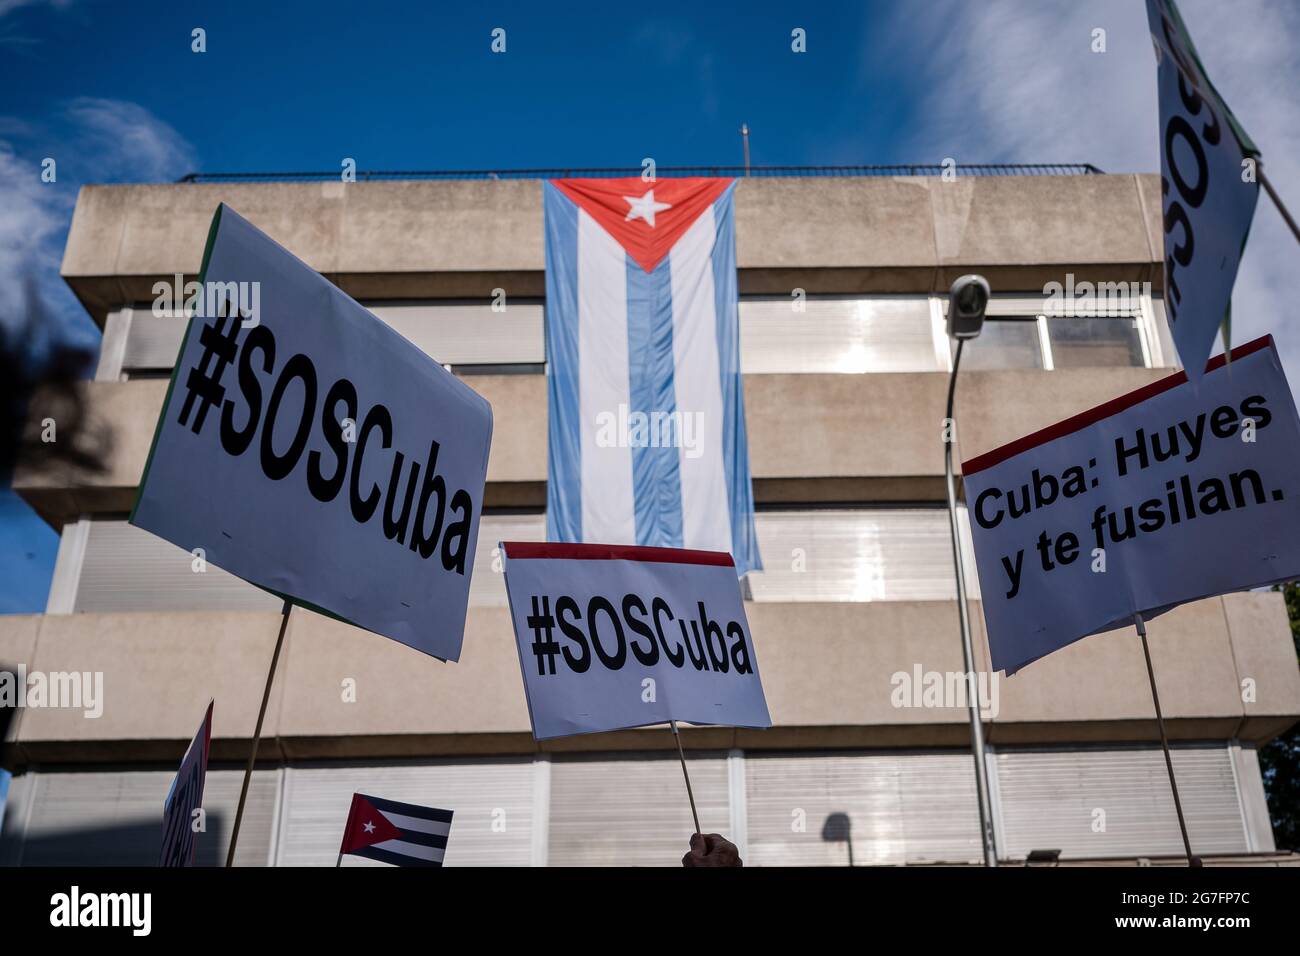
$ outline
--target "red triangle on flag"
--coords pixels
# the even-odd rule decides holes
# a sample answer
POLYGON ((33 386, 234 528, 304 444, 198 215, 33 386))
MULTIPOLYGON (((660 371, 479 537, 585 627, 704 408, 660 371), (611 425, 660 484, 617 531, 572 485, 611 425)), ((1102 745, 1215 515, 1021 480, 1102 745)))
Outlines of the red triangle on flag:
POLYGON ((376 809, 364 795, 354 793, 340 852, 344 854, 376 844, 401 837, 401 831, 376 809))
POLYGON ((660 179, 648 182, 639 177, 605 179, 572 179, 552 180, 553 184, 604 228, 647 273, 652 272, 689 228, 733 181, 732 179, 699 177, 660 179))

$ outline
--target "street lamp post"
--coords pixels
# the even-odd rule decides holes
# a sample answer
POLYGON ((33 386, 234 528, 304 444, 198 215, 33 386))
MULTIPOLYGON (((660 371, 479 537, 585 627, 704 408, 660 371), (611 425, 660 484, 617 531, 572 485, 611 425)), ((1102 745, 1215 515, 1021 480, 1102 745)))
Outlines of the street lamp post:
POLYGON ((956 582, 957 601, 965 672, 969 683, 967 694, 981 833, 985 866, 997 867, 997 857, 988 787, 984 739, 979 710, 978 690, 969 620, 964 569, 957 512, 952 450, 955 439, 954 400, 957 377, 965 340, 975 338, 981 330, 990 293, 988 282, 979 275, 968 275, 957 278, 950 290, 946 332, 957 342, 948 388, 944 436, 947 498, 956 582))

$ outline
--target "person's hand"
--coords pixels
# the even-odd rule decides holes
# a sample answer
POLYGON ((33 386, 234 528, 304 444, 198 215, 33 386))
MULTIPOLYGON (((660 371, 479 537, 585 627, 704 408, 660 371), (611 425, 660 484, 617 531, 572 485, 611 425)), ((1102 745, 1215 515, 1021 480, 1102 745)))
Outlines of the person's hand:
POLYGON ((736 846, 717 833, 704 835, 697 833, 690 837, 690 851, 681 860, 684 867, 740 867, 744 864, 739 855, 736 846))

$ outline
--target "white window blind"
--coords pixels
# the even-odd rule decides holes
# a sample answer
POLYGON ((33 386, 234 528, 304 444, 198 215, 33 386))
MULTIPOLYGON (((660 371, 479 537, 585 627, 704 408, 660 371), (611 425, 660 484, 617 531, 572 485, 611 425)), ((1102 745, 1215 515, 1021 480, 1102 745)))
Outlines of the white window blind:
POLYGON ((819 296, 798 300, 790 296, 743 298, 739 306, 743 373, 846 373, 938 371, 929 301, 925 296, 864 297, 819 296))
MULTIPOLYGON (((955 593, 947 512, 943 509, 835 509, 757 513, 755 522, 766 569, 748 577, 753 600, 767 602, 813 601, 953 600, 955 593)), ((208 563, 197 573, 195 556, 122 520, 89 520, 86 546, 75 588, 74 612, 221 610, 279 611, 280 599, 208 563)), ((545 541, 545 515, 486 515, 481 518, 470 595, 471 607, 506 607, 507 601, 497 544, 506 540, 545 541)), ((959 510, 970 597, 980 597, 965 508, 959 510)))
MULTIPOLYGON (((678 758, 673 753, 654 757, 554 756, 551 767, 549 866, 680 866, 681 857, 687 852, 694 825, 678 758)), ((732 834, 729 783, 726 754, 691 751, 688 755, 690 775, 701 827, 707 832, 732 834)))
POLYGON ((970 753, 828 753, 763 755, 750 752, 745 759, 749 864, 829 866, 978 861, 982 855, 970 753))
POLYGON ((168 542, 121 520, 91 520, 74 601, 73 612, 224 610, 279 611, 282 605, 281 599, 246 582, 168 542))
MULTIPOLYGON (((164 801, 177 771, 165 770, 30 772, 14 779, 10 799, 22 798, 25 822, 16 818, 5 820, 5 844, 0 850, 0 863, 12 866, 157 866, 161 848, 164 801)), ((208 768, 203 798, 207 831, 197 835, 195 866, 224 866, 243 778, 243 770, 208 768)), ((281 771, 258 770, 252 775, 234 863, 240 866, 266 866, 269 861, 281 771)))
MULTIPOLYGON (((454 811, 444 862, 445 866, 526 866, 531 864, 533 779, 534 767, 531 758, 440 760, 346 766, 326 763, 287 767, 276 856, 280 866, 334 866, 353 792, 430 807, 454 811)), ((345 856, 343 866, 387 866, 381 862, 345 856)))
MULTIPOLYGON (((353 792, 455 811, 445 865, 678 865, 694 827, 676 755, 669 753, 554 755, 549 761, 523 757, 482 757, 301 764, 255 772, 236 859, 238 865, 333 866, 353 792)), ((738 756, 688 748, 687 757, 702 827, 738 841, 747 866, 979 863, 982 855, 970 753, 964 750, 748 752, 738 756)), ((1021 860, 1032 850, 1061 850, 1065 859, 1181 855, 1182 846, 1160 749, 1148 746, 1101 745, 1069 748, 1015 748, 994 751, 991 779, 1004 859, 1021 860)), ((161 838, 161 809, 174 769, 52 771, 33 769, 13 779, 0 847, 0 865, 156 865, 161 838)), ((1253 787, 1247 798, 1263 802, 1259 781, 1238 780, 1227 745, 1206 743, 1174 746, 1173 758, 1194 851, 1203 854, 1248 852, 1240 787, 1253 787)), ((205 791, 208 831, 198 842, 198 865, 221 865, 233 819, 243 770, 212 767, 205 791)), ((345 859, 344 866, 384 865, 360 859, 345 859)))
MULTIPOLYGON (((195 556, 122 520, 91 520, 75 594, 73 612, 104 612, 194 610, 234 610, 279 611, 282 600, 205 561, 203 572, 195 572, 195 556)), ((494 549, 503 540, 543 540, 546 526, 542 516, 489 515, 481 517, 470 596, 470 606, 507 606, 503 576, 494 569, 494 549)))
POLYGON ((545 361, 543 334, 543 306, 540 302, 506 299, 504 311, 494 311, 488 302, 431 302, 369 303, 367 308, 440 363, 454 365, 539 365, 545 361))
MULTIPOLYGON (((929 296, 742 296, 739 305, 742 372, 749 373, 841 373, 945 371, 929 296)), ((1163 322, 1145 297, 1138 297, 1098 314, 1084 303, 1071 301, 1067 318, 1044 297, 998 296, 990 301, 985 329, 965 350, 963 363, 968 369, 1046 368, 1043 356, 1060 353, 1056 368, 1148 364, 1147 353, 1163 322), (1045 352, 1040 338, 1046 333, 1051 345, 1045 352), (1047 328, 1035 324, 1038 316, 1045 315, 1047 328)), ((375 314, 440 363, 463 367, 540 367, 545 361, 543 302, 507 299, 505 311, 493 311, 490 301, 395 301, 366 303, 375 314)), ((172 369, 185 330, 185 319, 155 316, 146 302, 129 311, 120 370, 129 375, 157 375, 172 369)), ((946 299, 938 298, 940 316, 946 311, 946 299)))
MULTIPOLYGON (((1004 854, 1021 858, 1034 849, 1059 849, 1064 857, 1091 857, 1180 854, 1184 851, 1162 751, 1157 747, 1064 750, 1010 750, 997 753, 997 774, 1002 807, 1004 854)), ((1223 745, 1173 747, 1172 760, 1194 853, 1244 852, 1249 849, 1229 752, 1223 745)))
MULTIPOLYGON (((844 509, 757 513, 756 528, 765 569, 748 577, 755 601, 770 602, 863 602, 887 600, 955 600, 955 583, 947 509, 844 509)), ((978 582, 965 508, 959 509, 968 597, 979 598, 978 582)))
MULTIPOLYGON (((790 297, 745 297, 739 302, 742 371, 750 373, 779 372, 814 372, 933 371, 938 368, 929 302, 926 296, 811 296, 797 302, 790 297)), ((507 300, 505 311, 495 312, 487 301, 413 301, 366 303, 371 311, 440 363, 456 366, 539 366, 545 362, 544 305, 536 300, 507 300)), ((155 317, 147 303, 132 310, 121 369, 129 375, 157 374, 171 369, 180 348, 186 320, 155 317)))
MULTIPOLYGON (((494 312, 489 302, 432 302, 368 303, 371 311, 438 362, 455 366, 494 365, 539 365, 545 361, 543 335, 543 307, 540 302, 507 300, 505 311, 494 312)), ((130 376, 169 371, 177 360, 186 325, 185 318, 155 316, 147 304, 133 309, 121 368, 130 376)))

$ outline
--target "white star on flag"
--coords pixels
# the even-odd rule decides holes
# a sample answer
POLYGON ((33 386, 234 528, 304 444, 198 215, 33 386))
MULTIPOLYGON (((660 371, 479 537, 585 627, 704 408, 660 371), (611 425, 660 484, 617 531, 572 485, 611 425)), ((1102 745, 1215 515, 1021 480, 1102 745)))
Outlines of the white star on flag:
POLYGON ((374 832, 375 828, 375 824, 372 822, 368 822, 364 824, 364 828, 365 832, 370 833, 374 832))
POLYGON ((640 198, 627 196, 621 197, 629 204, 630 208, 624 221, 630 221, 636 218, 643 218, 651 228, 655 228, 655 217, 657 212, 671 208, 671 204, 656 202, 654 198, 654 190, 650 189, 640 198))

